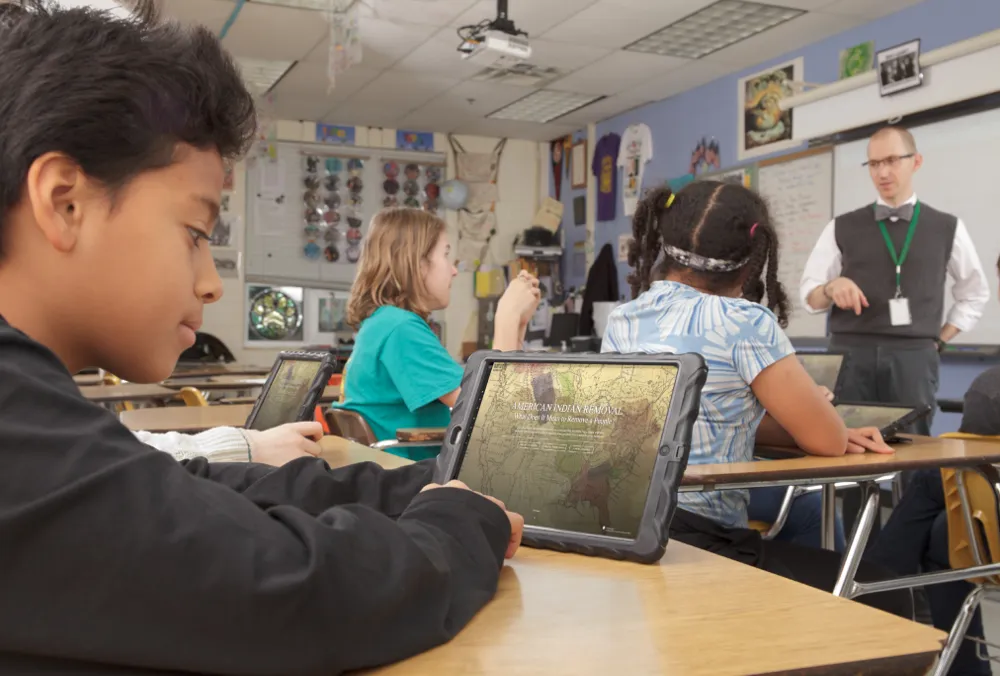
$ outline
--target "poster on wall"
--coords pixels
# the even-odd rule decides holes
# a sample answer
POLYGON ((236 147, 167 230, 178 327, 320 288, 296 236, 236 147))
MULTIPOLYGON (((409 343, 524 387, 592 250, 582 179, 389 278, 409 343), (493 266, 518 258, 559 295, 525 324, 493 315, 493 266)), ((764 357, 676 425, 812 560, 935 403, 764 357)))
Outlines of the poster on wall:
POLYGON ((738 80, 738 156, 740 160, 785 150, 799 145, 793 138, 793 110, 782 111, 779 105, 780 101, 794 95, 794 83, 803 81, 804 63, 801 57, 794 60, 738 80))
POLYGON ((689 168, 689 174, 696 175, 711 171, 718 171, 721 167, 721 163, 719 155, 719 145, 717 140, 713 138, 709 140, 703 137, 696 145, 692 153, 689 168))
POLYGON ((839 56, 839 79, 846 79, 866 72, 873 69, 874 65, 875 49, 875 41, 867 41, 841 50, 839 56))
POLYGON ((919 64, 920 52, 920 40, 916 39, 907 43, 878 52, 877 57, 879 72, 879 90, 881 96, 886 96, 917 87, 922 84, 922 75, 919 64))
POLYGON ((334 125, 321 123, 317 123, 316 126, 315 138, 316 142, 339 145, 348 145, 353 146, 355 143, 355 127, 334 125))
POLYGON ((429 132, 419 132, 403 130, 398 130, 396 140, 396 148, 400 150, 423 151, 430 152, 434 151, 434 134, 429 132))

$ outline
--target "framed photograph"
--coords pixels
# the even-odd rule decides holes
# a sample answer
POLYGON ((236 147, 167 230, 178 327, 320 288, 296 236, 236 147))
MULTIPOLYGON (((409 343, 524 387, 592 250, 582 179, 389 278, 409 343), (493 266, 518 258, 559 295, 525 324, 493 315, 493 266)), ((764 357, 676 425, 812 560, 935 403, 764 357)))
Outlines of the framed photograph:
POLYGON ((793 148, 800 143, 793 140, 793 110, 780 110, 780 101, 793 95, 795 83, 802 81, 804 74, 804 61, 802 57, 743 78, 738 81, 738 159, 742 160, 793 148))
POLYGON ((878 71, 880 95, 884 97, 917 87, 922 84, 923 76, 919 65, 920 45, 920 39, 916 39, 909 42, 886 49, 878 52, 876 58, 878 71))
POLYGON ((586 188, 587 182, 587 140, 581 140, 573 144, 571 154, 571 185, 573 189, 579 189, 586 188))
POLYGON ((347 306, 351 294, 346 290, 337 290, 305 288, 305 309, 304 338, 308 344, 336 344, 338 337, 349 336, 355 332, 346 322, 347 306))

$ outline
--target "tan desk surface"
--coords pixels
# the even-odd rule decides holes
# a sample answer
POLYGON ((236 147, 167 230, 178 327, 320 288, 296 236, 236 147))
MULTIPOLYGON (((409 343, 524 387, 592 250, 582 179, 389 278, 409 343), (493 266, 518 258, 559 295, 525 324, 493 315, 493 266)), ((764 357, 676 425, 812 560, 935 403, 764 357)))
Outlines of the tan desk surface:
POLYGON ((155 433, 172 432, 196 433, 215 427, 223 426, 242 427, 252 408, 251 404, 244 405, 216 405, 204 407, 192 406, 143 409, 122 412, 119 419, 125 426, 134 431, 144 430, 155 433))
POLYGON ((184 387, 192 387, 199 390, 242 389, 249 389, 262 387, 266 381, 266 375, 221 375, 194 377, 179 377, 175 375, 163 383, 164 386, 178 389, 184 387))
POLYGON ((188 377, 195 378, 201 378, 219 375, 265 376, 271 371, 271 365, 264 366, 238 363, 225 364, 179 363, 175 369, 172 378, 188 377))
POLYGON ((752 674, 923 674, 941 647, 945 634, 935 630, 673 541, 659 565, 649 566, 522 548, 501 574, 498 595, 451 643, 371 674, 539 674, 653 674, 671 676, 718 676, 752 674))
POLYGON ((387 469, 392 469, 414 463, 413 461, 379 450, 375 449, 335 436, 327 435, 320 442, 322 449, 321 455, 332 468, 340 467, 361 462, 373 462, 387 469))
POLYGON ((935 438, 904 435, 912 439, 912 443, 896 445, 894 454, 851 454, 833 458, 810 456, 788 459, 696 465, 688 465, 681 485, 698 485, 710 489, 713 485, 785 480, 852 477, 878 475, 913 469, 967 466, 1000 463, 1000 442, 935 438))
POLYGON ((170 399, 176 396, 176 391, 157 385, 137 384, 128 383, 117 385, 105 385, 83 386, 79 388, 81 392, 89 401, 98 402, 133 401, 157 399, 170 399))
MULTIPOLYGON (((339 386, 327 386, 324 390, 319 399, 319 404, 329 404, 340 400, 341 391, 339 386)), ((222 401, 232 404, 253 404, 257 398, 256 396, 244 396, 242 397, 225 397, 222 401)))
POLYGON ((97 374, 80 374, 73 376, 74 382, 79 386, 95 386, 103 384, 103 378, 97 374))

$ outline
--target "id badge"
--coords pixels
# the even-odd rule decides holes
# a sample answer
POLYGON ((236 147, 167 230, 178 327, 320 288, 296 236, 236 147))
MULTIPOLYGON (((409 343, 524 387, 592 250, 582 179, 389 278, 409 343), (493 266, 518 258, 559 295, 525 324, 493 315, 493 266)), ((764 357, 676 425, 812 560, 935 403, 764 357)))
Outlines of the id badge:
POLYGON ((892 326, 909 326, 912 322, 908 300, 909 299, 900 297, 889 300, 890 321, 892 326))

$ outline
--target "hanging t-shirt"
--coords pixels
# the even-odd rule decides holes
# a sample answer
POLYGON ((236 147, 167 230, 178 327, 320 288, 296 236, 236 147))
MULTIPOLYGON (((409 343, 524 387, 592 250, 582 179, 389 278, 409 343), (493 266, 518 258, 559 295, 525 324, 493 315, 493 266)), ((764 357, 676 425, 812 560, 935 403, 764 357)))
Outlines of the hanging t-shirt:
POLYGON ((610 221, 615 219, 615 205, 617 197, 617 170, 616 166, 620 147, 621 137, 613 132, 602 137, 596 145, 591 172, 597 177, 597 221, 610 221))
POLYGON ((640 123, 629 126, 622 137, 618 159, 618 166, 624 170, 622 190, 624 213, 627 217, 634 214, 641 195, 642 179, 645 166, 653 156, 653 149, 651 132, 648 126, 640 123))

